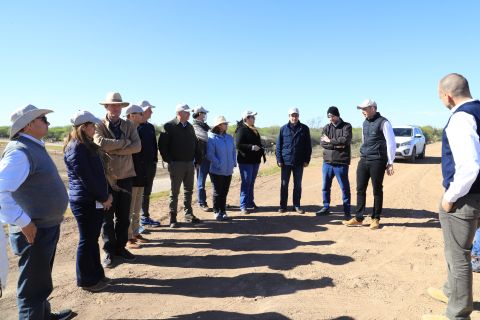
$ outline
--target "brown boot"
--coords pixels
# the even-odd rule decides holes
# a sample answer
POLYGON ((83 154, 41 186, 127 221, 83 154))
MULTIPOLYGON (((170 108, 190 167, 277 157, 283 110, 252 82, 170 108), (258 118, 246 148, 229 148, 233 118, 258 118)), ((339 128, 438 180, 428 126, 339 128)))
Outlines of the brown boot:
POLYGON ((142 236, 142 235, 139 234, 135 236, 134 235, 136 242, 141 243, 146 243, 150 241, 142 236))
POLYGON ((129 239, 126 244, 127 248, 132 249, 140 249, 141 247, 138 243, 137 245, 136 239, 129 239))

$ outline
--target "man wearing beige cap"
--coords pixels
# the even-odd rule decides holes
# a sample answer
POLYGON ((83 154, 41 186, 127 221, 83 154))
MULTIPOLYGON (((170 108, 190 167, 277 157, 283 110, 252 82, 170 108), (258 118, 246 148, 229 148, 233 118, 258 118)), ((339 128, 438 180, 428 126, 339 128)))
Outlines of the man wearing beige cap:
POLYGON ((106 116, 101 123, 97 124, 94 137, 94 142, 102 148, 111 158, 110 165, 112 171, 112 175, 117 179, 116 184, 119 188, 119 191, 113 191, 113 204, 110 210, 105 213, 104 217, 103 230, 104 250, 106 254, 103 263, 104 267, 110 268, 114 266, 114 257, 118 256, 127 261, 134 261, 136 257, 125 248, 128 239, 129 217, 129 212, 131 201, 132 181, 130 179, 136 175, 132 158, 132 154, 139 152, 141 149, 141 142, 135 126, 132 122, 121 119, 120 116, 123 108, 128 106, 129 102, 123 102, 120 94, 115 92, 110 92, 100 104, 104 106, 107 112, 106 116))
POLYGON ((51 313, 50 304, 47 299, 53 290, 52 278, 51 274, 62 220, 68 201, 68 195, 54 163, 50 157, 41 139, 47 135, 49 123, 45 115, 53 111, 46 109, 39 109, 31 104, 17 110, 11 117, 10 141, 4 151, 0 166, 0 221, 10 224, 10 241, 13 253, 20 257, 19 262, 19 275, 17 291, 17 300, 19 312, 19 319, 68 319, 71 315, 71 310, 65 310, 55 314, 51 313))
POLYGON ((202 159, 196 135, 193 127, 188 121, 190 114, 190 107, 186 104, 178 104, 176 107, 176 117, 172 120, 164 124, 158 142, 158 147, 163 160, 168 163, 168 167, 171 183, 170 201, 169 205, 170 223, 171 228, 178 228, 177 213, 178 197, 181 185, 183 184, 184 190, 184 205, 185 221, 189 223, 198 223, 201 221, 193 214, 192 203, 192 199, 194 179, 194 165, 199 165, 202 159))
POLYGON ((362 144, 360 148, 360 160, 357 167, 357 201, 356 216, 348 221, 342 221, 347 226, 362 226, 366 207, 366 192, 369 181, 371 178, 374 197, 374 204, 372 210, 370 229, 374 230, 379 228, 379 223, 383 205, 383 181, 385 172, 389 175, 394 175, 393 165, 396 149, 395 139, 392 127, 389 121, 377 112, 377 103, 373 100, 367 99, 356 108, 361 110, 365 118, 362 129, 362 144))

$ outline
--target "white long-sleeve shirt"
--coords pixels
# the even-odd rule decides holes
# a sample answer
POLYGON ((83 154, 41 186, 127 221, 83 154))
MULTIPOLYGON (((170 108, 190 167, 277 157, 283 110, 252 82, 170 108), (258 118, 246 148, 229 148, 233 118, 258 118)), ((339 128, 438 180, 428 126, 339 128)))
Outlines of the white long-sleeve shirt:
POLYGON ((475 101, 471 99, 460 104, 451 109, 452 115, 445 130, 452 153, 455 164, 455 173, 453 179, 444 195, 444 200, 453 203, 468 193, 471 187, 475 181, 480 171, 480 146, 479 137, 476 131, 477 127, 475 119, 472 115, 465 112, 458 112, 454 113, 459 107, 468 102, 475 101))
MULTIPOLYGON (((16 202, 12 196, 12 192, 16 191, 23 183, 29 175, 30 165, 26 154, 19 150, 13 150, 4 156, 0 161, 0 221, 4 223, 15 225, 22 228, 29 224, 32 220, 30 218, 16 202)), ((44 142, 24 133, 19 134, 39 144, 44 147, 44 142)))
MULTIPOLYGON (((386 140, 387 150, 387 164, 393 164, 393 163, 395 159, 396 149, 396 145, 394 132, 391 124, 388 120, 383 123, 382 130, 386 140)), ((363 135, 363 126, 362 129, 362 144, 364 140, 363 135)))

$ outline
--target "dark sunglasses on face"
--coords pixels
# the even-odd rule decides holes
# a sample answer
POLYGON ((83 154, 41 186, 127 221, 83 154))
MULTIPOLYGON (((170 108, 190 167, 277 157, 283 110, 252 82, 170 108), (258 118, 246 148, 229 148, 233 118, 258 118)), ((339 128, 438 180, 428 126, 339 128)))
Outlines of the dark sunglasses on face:
POLYGON ((35 119, 40 119, 41 120, 46 124, 51 124, 47 121, 47 117, 45 116, 40 116, 42 117, 38 117, 35 119))
POLYGON ((295 113, 290 114, 291 117, 299 117, 299 114, 295 113))

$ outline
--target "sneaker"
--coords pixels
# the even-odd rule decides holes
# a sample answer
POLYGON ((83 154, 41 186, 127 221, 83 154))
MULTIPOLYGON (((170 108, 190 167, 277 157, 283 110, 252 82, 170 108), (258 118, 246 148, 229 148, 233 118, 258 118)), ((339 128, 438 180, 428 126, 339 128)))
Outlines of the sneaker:
POLYGON ((201 221, 201 220, 192 214, 186 214, 185 217, 185 222, 192 223, 200 223, 201 221))
POLYGON ((175 222, 171 222, 169 226, 171 228, 179 228, 179 226, 178 222, 174 221, 175 222))
POLYGON ((258 210, 259 207, 254 203, 252 203, 254 204, 248 207, 247 206, 247 210, 254 211, 258 210))
POLYGON ((251 212, 247 209, 246 208, 242 208, 240 211, 241 213, 245 215, 249 215, 250 213, 251 212))
POLYGON ((427 290, 428 295, 434 299, 441 302, 448 303, 448 298, 444 293, 443 291, 437 288, 433 287, 429 287, 427 290))
POLYGON ((224 220, 223 219, 223 216, 221 212, 217 213, 214 214, 215 220, 220 221, 224 220))
POLYGON ((300 214, 304 214, 305 213, 305 209, 304 211, 300 206, 295 206, 294 209, 294 211, 300 214))
POLYGON ((69 319, 72 315, 72 311, 70 309, 67 309, 60 311, 56 313, 51 313, 50 315, 50 319, 48 320, 65 320, 69 319))
POLYGON ((433 315, 429 314, 431 315, 424 315, 422 316, 422 320, 449 320, 447 319, 449 318, 444 315, 433 315))
POLYGON ((200 209, 201 209, 205 212, 211 212, 214 210, 211 208, 207 206, 209 205, 205 204, 201 204, 199 205, 200 209))
POLYGON ((81 289, 86 291, 91 292, 93 293, 98 292, 104 289, 110 285, 106 282, 104 282, 101 280, 96 284, 91 286, 85 287, 81 287, 81 289))
POLYGON ((379 219, 372 219, 370 226, 370 229, 373 230, 379 229, 380 224, 379 223, 379 219))
POLYGON ((142 235, 139 234, 135 236, 135 240, 140 243, 147 243, 150 241, 142 236, 142 235))
POLYGON ((323 207, 323 208, 316 212, 316 216, 325 216, 329 214, 330 212, 329 207, 323 207))
POLYGON ((222 215, 222 220, 225 221, 230 220, 230 219, 224 211, 222 215))
POLYGON ((128 249, 122 248, 116 252, 116 256, 119 256, 123 258, 124 260, 129 261, 135 261, 136 259, 135 255, 134 255, 127 250, 128 249))
POLYGON ((141 220, 141 224, 142 226, 159 227, 161 225, 160 222, 154 220, 149 217, 143 217, 142 215, 141 220))
POLYGON ((127 242, 126 246, 130 249, 140 249, 141 247, 140 245, 136 243, 136 239, 129 239, 127 242))
POLYGON ((286 208, 279 208, 278 211, 278 213, 286 213, 287 212, 286 208))
POLYGON ((102 265, 106 268, 113 268, 114 266, 113 261, 113 257, 110 253, 106 253, 105 258, 103 260, 102 265))
POLYGON ((347 221, 343 221, 342 223, 347 226, 361 226, 363 225, 363 221, 359 221, 354 217, 347 221))

